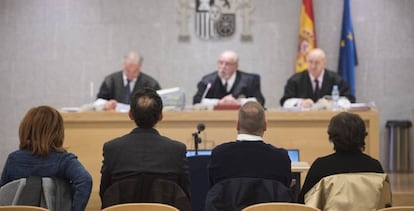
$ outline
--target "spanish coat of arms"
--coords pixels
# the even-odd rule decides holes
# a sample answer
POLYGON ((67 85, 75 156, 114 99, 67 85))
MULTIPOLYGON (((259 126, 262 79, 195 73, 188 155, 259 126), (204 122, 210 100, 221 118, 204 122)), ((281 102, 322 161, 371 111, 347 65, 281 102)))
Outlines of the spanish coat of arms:
POLYGON ((183 40, 189 39, 188 25, 187 21, 188 17, 194 14, 194 22, 195 34, 200 38, 206 40, 214 40, 226 38, 233 36, 236 31, 236 22, 238 13, 243 19, 241 36, 242 40, 251 40, 250 17, 253 10, 250 0, 179 0, 179 8, 178 6, 180 30, 179 38, 183 40))

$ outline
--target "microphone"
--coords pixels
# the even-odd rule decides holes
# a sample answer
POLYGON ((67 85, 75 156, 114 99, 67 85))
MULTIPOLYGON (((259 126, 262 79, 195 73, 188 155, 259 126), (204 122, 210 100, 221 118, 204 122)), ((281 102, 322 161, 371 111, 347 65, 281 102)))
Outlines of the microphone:
POLYGON ((205 130, 205 124, 203 123, 199 123, 197 126, 198 134, 199 134, 203 131, 205 130))
POLYGON ((194 139, 194 143, 195 153, 196 157, 198 154, 198 147, 199 143, 203 142, 202 141, 202 140, 199 136, 200 133, 205 130, 205 124, 203 123, 199 123, 197 126, 197 132, 193 133, 192 135, 194 139))
POLYGON ((212 85, 210 84, 212 83, 208 83, 204 92, 203 93, 202 97, 200 101, 200 104, 206 96, 212 85))

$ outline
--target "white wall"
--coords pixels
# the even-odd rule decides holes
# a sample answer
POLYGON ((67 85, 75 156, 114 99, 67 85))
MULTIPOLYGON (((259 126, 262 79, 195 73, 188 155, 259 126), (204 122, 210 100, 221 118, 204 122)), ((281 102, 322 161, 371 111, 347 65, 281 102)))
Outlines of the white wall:
MULTIPOLYGON (((121 68, 121 57, 130 49, 140 51, 144 57, 143 71, 155 77, 164 88, 180 86, 187 91, 187 103, 190 104, 198 80, 205 74, 214 70, 217 58, 220 52, 226 49, 236 50, 240 55, 240 69, 262 74, 262 89, 265 96, 267 107, 277 107, 286 80, 293 72, 296 53, 301 0, 253 0, 254 9, 253 18, 253 42, 241 42, 238 34, 229 40, 215 41, 202 41, 195 36, 193 30, 193 18, 189 19, 189 28, 192 34, 189 42, 178 41, 177 8, 177 1, 172 0, 8 0, 0 0, 0 125, 1 143, 0 154, 0 168, 8 154, 18 147, 17 129, 21 118, 30 107, 42 104, 48 104, 56 107, 80 105, 89 101, 89 82, 94 82, 97 89, 105 75, 121 68)), ((352 0, 352 14, 360 65, 356 68, 357 88, 357 100, 361 102, 375 101, 380 112, 381 129, 387 119, 410 119, 414 100, 413 88, 414 74, 412 68, 414 64, 414 1, 406 0, 352 0)), ((325 49, 328 55, 327 67, 334 70, 337 68, 342 14, 342 0, 314 0, 314 9, 319 47, 325 49)), ((383 128, 380 133, 383 140, 385 132, 383 128)))

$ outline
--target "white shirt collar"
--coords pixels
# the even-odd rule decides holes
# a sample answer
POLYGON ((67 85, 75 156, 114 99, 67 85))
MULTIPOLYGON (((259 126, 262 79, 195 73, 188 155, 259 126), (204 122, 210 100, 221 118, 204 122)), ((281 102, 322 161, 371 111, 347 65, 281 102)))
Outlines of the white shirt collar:
MULTIPOLYGON (((128 82, 128 80, 126 74, 125 75, 124 71, 122 71, 123 83, 124 86, 126 86, 128 82)), ((136 78, 130 81, 130 88, 132 92, 133 88, 134 87, 137 80, 137 78, 136 78)))
POLYGON ((237 136, 237 140, 240 141, 263 141, 263 137, 249 134, 238 134, 237 136))
MULTIPOLYGON (((232 88, 235 82, 237 73, 237 69, 233 74, 227 81, 227 92, 229 92, 232 88)), ((225 80, 221 78, 220 78, 223 85, 226 83, 226 80, 225 80)))
POLYGON ((312 85, 312 86, 314 90, 316 85, 314 81, 316 79, 317 79, 319 84, 320 89, 322 86, 325 69, 324 71, 323 69, 319 77, 317 78, 315 78, 312 74, 308 72, 312 85))

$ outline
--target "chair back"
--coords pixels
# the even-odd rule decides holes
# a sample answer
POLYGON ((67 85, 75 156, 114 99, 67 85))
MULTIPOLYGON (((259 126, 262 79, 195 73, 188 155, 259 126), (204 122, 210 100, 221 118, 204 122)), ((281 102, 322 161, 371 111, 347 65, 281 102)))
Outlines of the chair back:
POLYGON ((25 186, 26 182, 26 178, 22 178, 22 179, 15 180, 10 182, 6 184, 0 188, 0 206, 15 205, 17 205, 17 202, 19 199, 21 192, 25 186))
POLYGON ((269 203, 263 203, 249 206, 242 210, 243 211, 278 211, 276 210, 285 211, 320 211, 320 209, 319 209, 301 204, 291 203, 278 203, 273 202, 269 203))
POLYGON ((358 211, 363 210, 376 210, 382 208, 389 207, 391 204, 391 191, 387 175, 379 173, 346 173, 344 174, 339 174, 328 176, 322 179, 306 193, 304 199, 306 205, 318 208, 325 211, 336 210, 358 211))
POLYGON ((0 206, 17 205, 41 207, 45 207, 51 210, 62 211, 70 211, 72 207, 72 189, 69 183, 61 179, 56 178, 44 177, 43 178, 37 177, 30 177, 26 178, 23 178, 16 180, 10 182, 0 188, 0 206))
POLYGON ((397 207, 392 207, 380 209, 377 211, 414 211, 414 206, 395 206, 397 207))
POLYGON ((167 204, 177 208, 182 211, 191 211, 191 205, 187 196, 179 185, 174 182, 168 180, 156 178, 151 175, 143 175, 145 174, 121 180, 113 184, 105 190, 102 199, 102 208, 106 208, 115 205, 129 203, 156 203, 167 204))
POLYGON ((115 205, 111 206, 104 209, 101 211, 179 211, 178 209, 169 205, 162 204, 156 203, 125 203, 127 204, 123 204, 115 205))
POLYGON ((291 200, 290 192, 288 187, 278 181, 258 178, 233 178, 231 179, 227 179, 219 182, 212 187, 207 194, 205 211, 239 210, 254 204, 269 202, 287 202, 291 200))
POLYGON ((0 206, 0 211, 31 211, 48 211, 48 209, 42 208, 43 207, 27 206, 21 206, 15 205, 11 205, 9 206, 0 206))

